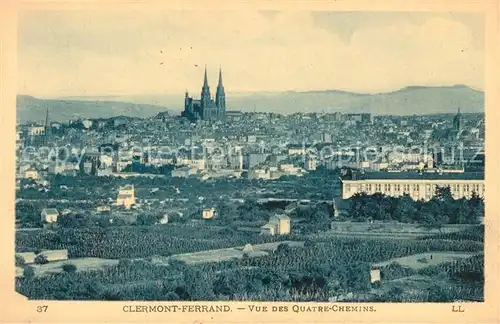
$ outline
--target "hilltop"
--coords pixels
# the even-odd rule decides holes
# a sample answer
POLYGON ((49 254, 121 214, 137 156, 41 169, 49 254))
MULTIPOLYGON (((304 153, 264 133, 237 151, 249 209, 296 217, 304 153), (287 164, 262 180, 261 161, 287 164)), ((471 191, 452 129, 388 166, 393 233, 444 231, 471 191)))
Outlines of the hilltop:
MULTIPOLYGON (((455 113, 459 106, 464 113, 473 113, 484 112, 484 93, 463 85, 437 87, 411 86, 390 92, 370 94, 366 93, 358 93, 339 90, 268 92, 244 94, 240 93, 232 95, 228 90, 227 103, 228 110, 256 111, 260 112, 269 111, 285 114, 300 112, 334 112, 338 111, 346 113, 370 112, 375 115, 399 115, 455 113)), ((51 119, 61 121, 79 118, 99 117, 103 118, 121 115, 148 118, 168 109, 173 114, 178 114, 183 108, 183 94, 177 95, 144 95, 89 97, 77 97, 57 99, 41 99, 22 95, 18 96, 17 110, 20 121, 44 119, 46 106, 51 110, 51 119)))

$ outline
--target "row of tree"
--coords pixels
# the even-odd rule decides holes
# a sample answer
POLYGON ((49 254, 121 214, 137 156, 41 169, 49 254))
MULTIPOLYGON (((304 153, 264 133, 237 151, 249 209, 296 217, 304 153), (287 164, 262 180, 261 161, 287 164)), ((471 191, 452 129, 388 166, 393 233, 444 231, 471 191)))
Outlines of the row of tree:
POLYGON ((378 193, 372 195, 368 195, 364 193, 355 195, 349 199, 349 205, 347 217, 356 221, 361 221, 380 220, 387 221, 392 220, 407 223, 418 223, 433 227, 438 227, 444 224, 475 224, 480 223, 481 218, 484 217, 484 200, 474 193, 471 198, 454 199, 452 195, 449 187, 440 187, 433 198, 428 201, 414 200, 408 195, 400 197, 391 197, 378 193))

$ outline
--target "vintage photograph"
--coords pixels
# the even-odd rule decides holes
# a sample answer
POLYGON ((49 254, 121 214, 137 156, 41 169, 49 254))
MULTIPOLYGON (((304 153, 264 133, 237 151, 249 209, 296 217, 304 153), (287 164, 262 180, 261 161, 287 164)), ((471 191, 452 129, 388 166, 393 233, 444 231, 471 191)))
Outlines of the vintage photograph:
MULTIPOLYGON (((205 10, 22 10, 18 15, 17 54, 15 233, 15 291, 31 300, 316 302, 351 303, 484 302, 485 166, 485 21, 483 12, 220 10, 205 10)), ((223 306, 206 306, 206 311, 224 311, 223 306)), ((359 312, 373 312, 373 306, 364 306, 359 312)))

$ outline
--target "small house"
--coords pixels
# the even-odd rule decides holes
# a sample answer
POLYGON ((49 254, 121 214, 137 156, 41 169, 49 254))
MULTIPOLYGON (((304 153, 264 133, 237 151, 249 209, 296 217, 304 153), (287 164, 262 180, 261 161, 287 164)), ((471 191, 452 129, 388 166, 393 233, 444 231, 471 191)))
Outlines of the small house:
POLYGON ((380 282, 381 280, 381 273, 379 268, 372 268, 370 271, 370 282, 373 283, 380 282))
POLYGON ((107 205, 96 206, 96 211, 100 213, 109 212, 111 211, 111 207, 107 205))
POLYGON ((215 213, 215 209, 213 208, 206 208, 202 210, 202 218, 205 219, 212 219, 214 217, 215 213))
POLYGON ((276 225, 271 223, 268 223, 260 227, 261 231, 261 234, 264 235, 275 235, 277 230, 276 225))
POLYGON ((36 170, 32 168, 28 168, 24 173, 24 178, 27 179, 37 180, 41 177, 40 176, 37 170, 36 170))
POLYGON ((41 221, 44 222, 49 223, 53 223, 57 222, 57 219, 59 215, 59 212, 54 208, 45 208, 41 213, 41 221))
POLYGON ((284 235, 289 234, 291 230, 290 219, 287 215, 281 214, 277 215, 275 215, 271 217, 269 223, 274 224, 276 225, 277 229, 276 234, 280 235, 284 235))

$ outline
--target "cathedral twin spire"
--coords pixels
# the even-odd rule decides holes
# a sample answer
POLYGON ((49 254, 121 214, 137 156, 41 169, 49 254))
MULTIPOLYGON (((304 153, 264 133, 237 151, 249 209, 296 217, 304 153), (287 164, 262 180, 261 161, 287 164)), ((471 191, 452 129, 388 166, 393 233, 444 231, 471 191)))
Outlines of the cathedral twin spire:
POLYGON ((203 85, 201 92, 201 98, 198 100, 192 99, 186 89, 184 103, 184 110, 180 116, 186 117, 192 121, 203 119, 221 119, 225 118, 226 112, 225 92, 222 79, 222 71, 220 67, 219 72, 219 78, 215 98, 212 98, 208 81, 207 67, 205 65, 203 85))
MULTIPOLYGON (((204 81, 202 89, 202 91, 205 90, 209 90, 208 80, 207 73, 207 69, 205 64, 204 79, 204 81)), ((223 89, 222 73, 221 66, 219 70, 219 75, 218 84, 217 88, 221 88, 223 89)))
MULTIPOLYGON (((215 103, 218 108, 224 108, 225 110, 225 93, 222 78, 222 71, 220 67, 219 72, 219 78, 216 93, 215 103)), ((208 84, 207 69, 205 64, 204 79, 201 95, 201 99, 202 103, 206 105, 211 100, 210 89, 208 84)))

